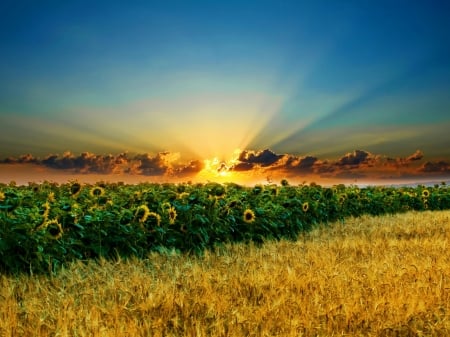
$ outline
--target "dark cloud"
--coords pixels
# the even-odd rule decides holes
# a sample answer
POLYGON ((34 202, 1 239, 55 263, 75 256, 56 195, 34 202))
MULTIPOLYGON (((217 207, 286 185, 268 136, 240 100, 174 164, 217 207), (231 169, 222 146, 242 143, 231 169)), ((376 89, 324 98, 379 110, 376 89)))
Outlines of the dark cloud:
POLYGON ((294 168, 301 172, 313 172, 315 164, 319 161, 318 160, 316 157, 309 156, 307 156, 299 159, 297 164, 292 166, 294 168))
POLYGON ((434 162, 429 162, 431 161, 427 162, 421 167, 419 171, 421 172, 430 173, 450 173, 450 163, 448 163, 444 161, 434 162))
POLYGON ((321 165, 316 165, 315 170, 316 173, 321 174, 331 174, 337 170, 337 169, 332 163, 331 165, 328 161, 324 161, 319 164, 321 165))
POLYGON ((185 177, 193 175, 199 172, 204 168, 204 163, 199 160, 195 160, 190 162, 186 165, 181 166, 176 168, 174 174, 179 177, 185 177))
POLYGON ((249 150, 242 151, 238 158, 239 161, 244 163, 257 164, 261 165, 263 167, 269 166, 273 164, 279 160, 283 155, 278 155, 268 149, 264 149, 266 150, 254 152, 256 151, 247 151, 249 150))
POLYGON ((127 154, 123 153, 116 156, 110 155, 98 155, 87 152, 82 153, 78 156, 76 156, 70 152, 66 152, 60 157, 57 155, 50 155, 37 162, 39 164, 50 168, 64 170, 71 170, 78 173, 90 173, 109 174, 122 172, 122 166, 126 166, 128 162, 127 154))
POLYGON ((316 157, 309 156, 301 157, 284 154, 277 154, 268 149, 261 151, 255 151, 247 150, 241 152, 238 158, 238 163, 234 164, 231 169, 235 171, 249 171, 255 169, 272 170, 295 171, 296 173, 305 172, 314 172, 314 166, 318 160, 316 157))
POLYGON ((167 155, 167 151, 163 153, 158 153, 156 156, 152 157, 148 154, 141 154, 134 157, 133 159, 138 162, 137 167, 138 173, 143 175, 152 176, 164 175, 169 172, 169 168, 164 157, 167 155))
POLYGON ((235 171, 248 171, 253 169, 254 168, 254 164, 246 162, 241 162, 239 163, 234 165, 231 169, 235 171))
POLYGON ((368 164, 371 159, 374 159, 372 158, 372 154, 366 151, 360 150, 355 150, 354 152, 350 153, 348 153, 339 159, 335 164, 335 165, 342 166, 358 166, 362 164, 368 164))
POLYGON ((315 165, 319 162, 317 158, 312 156, 307 156, 303 157, 288 155, 281 155, 280 159, 267 169, 270 170, 282 170, 287 173, 291 172, 292 174, 307 173, 313 173, 315 169, 315 165))

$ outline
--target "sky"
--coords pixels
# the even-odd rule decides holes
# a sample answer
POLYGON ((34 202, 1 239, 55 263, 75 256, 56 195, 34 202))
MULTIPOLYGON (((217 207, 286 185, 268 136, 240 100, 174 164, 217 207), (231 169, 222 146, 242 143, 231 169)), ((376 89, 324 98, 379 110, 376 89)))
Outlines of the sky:
POLYGON ((330 183, 387 183, 409 181, 444 181, 450 179, 450 4, 446 1, 300 1, 205 1, 7 1, 0 3, 0 182, 65 181, 72 179, 89 181, 104 180, 132 182, 209 181, 248 183, 281 181, 330 183))

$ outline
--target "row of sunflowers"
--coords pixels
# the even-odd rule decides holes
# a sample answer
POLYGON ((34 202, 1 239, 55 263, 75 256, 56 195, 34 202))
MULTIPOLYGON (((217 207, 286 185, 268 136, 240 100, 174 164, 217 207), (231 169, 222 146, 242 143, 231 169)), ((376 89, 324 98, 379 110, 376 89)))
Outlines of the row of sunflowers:
POLYGON ((201 184, 163 184, 145 183, 134 185, 127 185, 123 183, 99 183, 92 185, 72 181, 61 185, 49 182, 40 184, 30 183, 26 186, 17 186, 13 183, 0 185, 0 272, 26 272, 35 273, 56 271, 65 263, 69 261, 103 257, 110 258, 135 256, 143 259, 152 251, 172 251, 198 253, 224 243, 233 242, 263 242, 264 240, 286 238, 295 240, 300 232, 308 230, 317 224, 330 222, 364 214, 376 215, 414 210, 431 210, 450 209, 450 190, 444 183, 430 187, 363 187, 338 185, 331 187, 323 187, 316 184, 292 186, 285 180, 279 185, 257 185, 250 187, 230 183, 226 184, 211 183, 201 184))

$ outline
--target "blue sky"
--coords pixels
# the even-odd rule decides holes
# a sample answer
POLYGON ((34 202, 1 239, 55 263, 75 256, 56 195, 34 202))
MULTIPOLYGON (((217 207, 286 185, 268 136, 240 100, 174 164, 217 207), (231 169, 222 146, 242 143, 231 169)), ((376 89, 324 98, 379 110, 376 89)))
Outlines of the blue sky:
POLYGON ((125 2, 45 1, 39 2, 5 1, 0 7, 0 159, 29 153, 35 157, 69 151, 101 154, 170 152, 185 161, 215 158, 226 162, 236 151, 269 149, 275 153, 299 156, 316 156, 322 160, 336 160, 357 149, 388 157, 405 158, 420 149, 428 161, 450 163, 450 24, 448 17, 450 6, 446 1, 138 1, 125 2))

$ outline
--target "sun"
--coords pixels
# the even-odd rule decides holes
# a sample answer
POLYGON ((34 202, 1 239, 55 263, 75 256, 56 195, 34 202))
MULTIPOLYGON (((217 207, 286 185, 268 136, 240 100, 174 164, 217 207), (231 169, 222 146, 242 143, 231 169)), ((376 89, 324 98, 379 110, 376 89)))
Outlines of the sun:
POLYGON ((218 157, 214 157, 210 159, 203 159, 204 165, 202 170, 196 175, 199 180, 206 180, 220 182, 235 182, 238 178, 236 173, 232 169, 234 164, 238 163, 238 157, 241 152, 241 149, 234 149, 232 156, 227 159, 221 159, 218 157))

